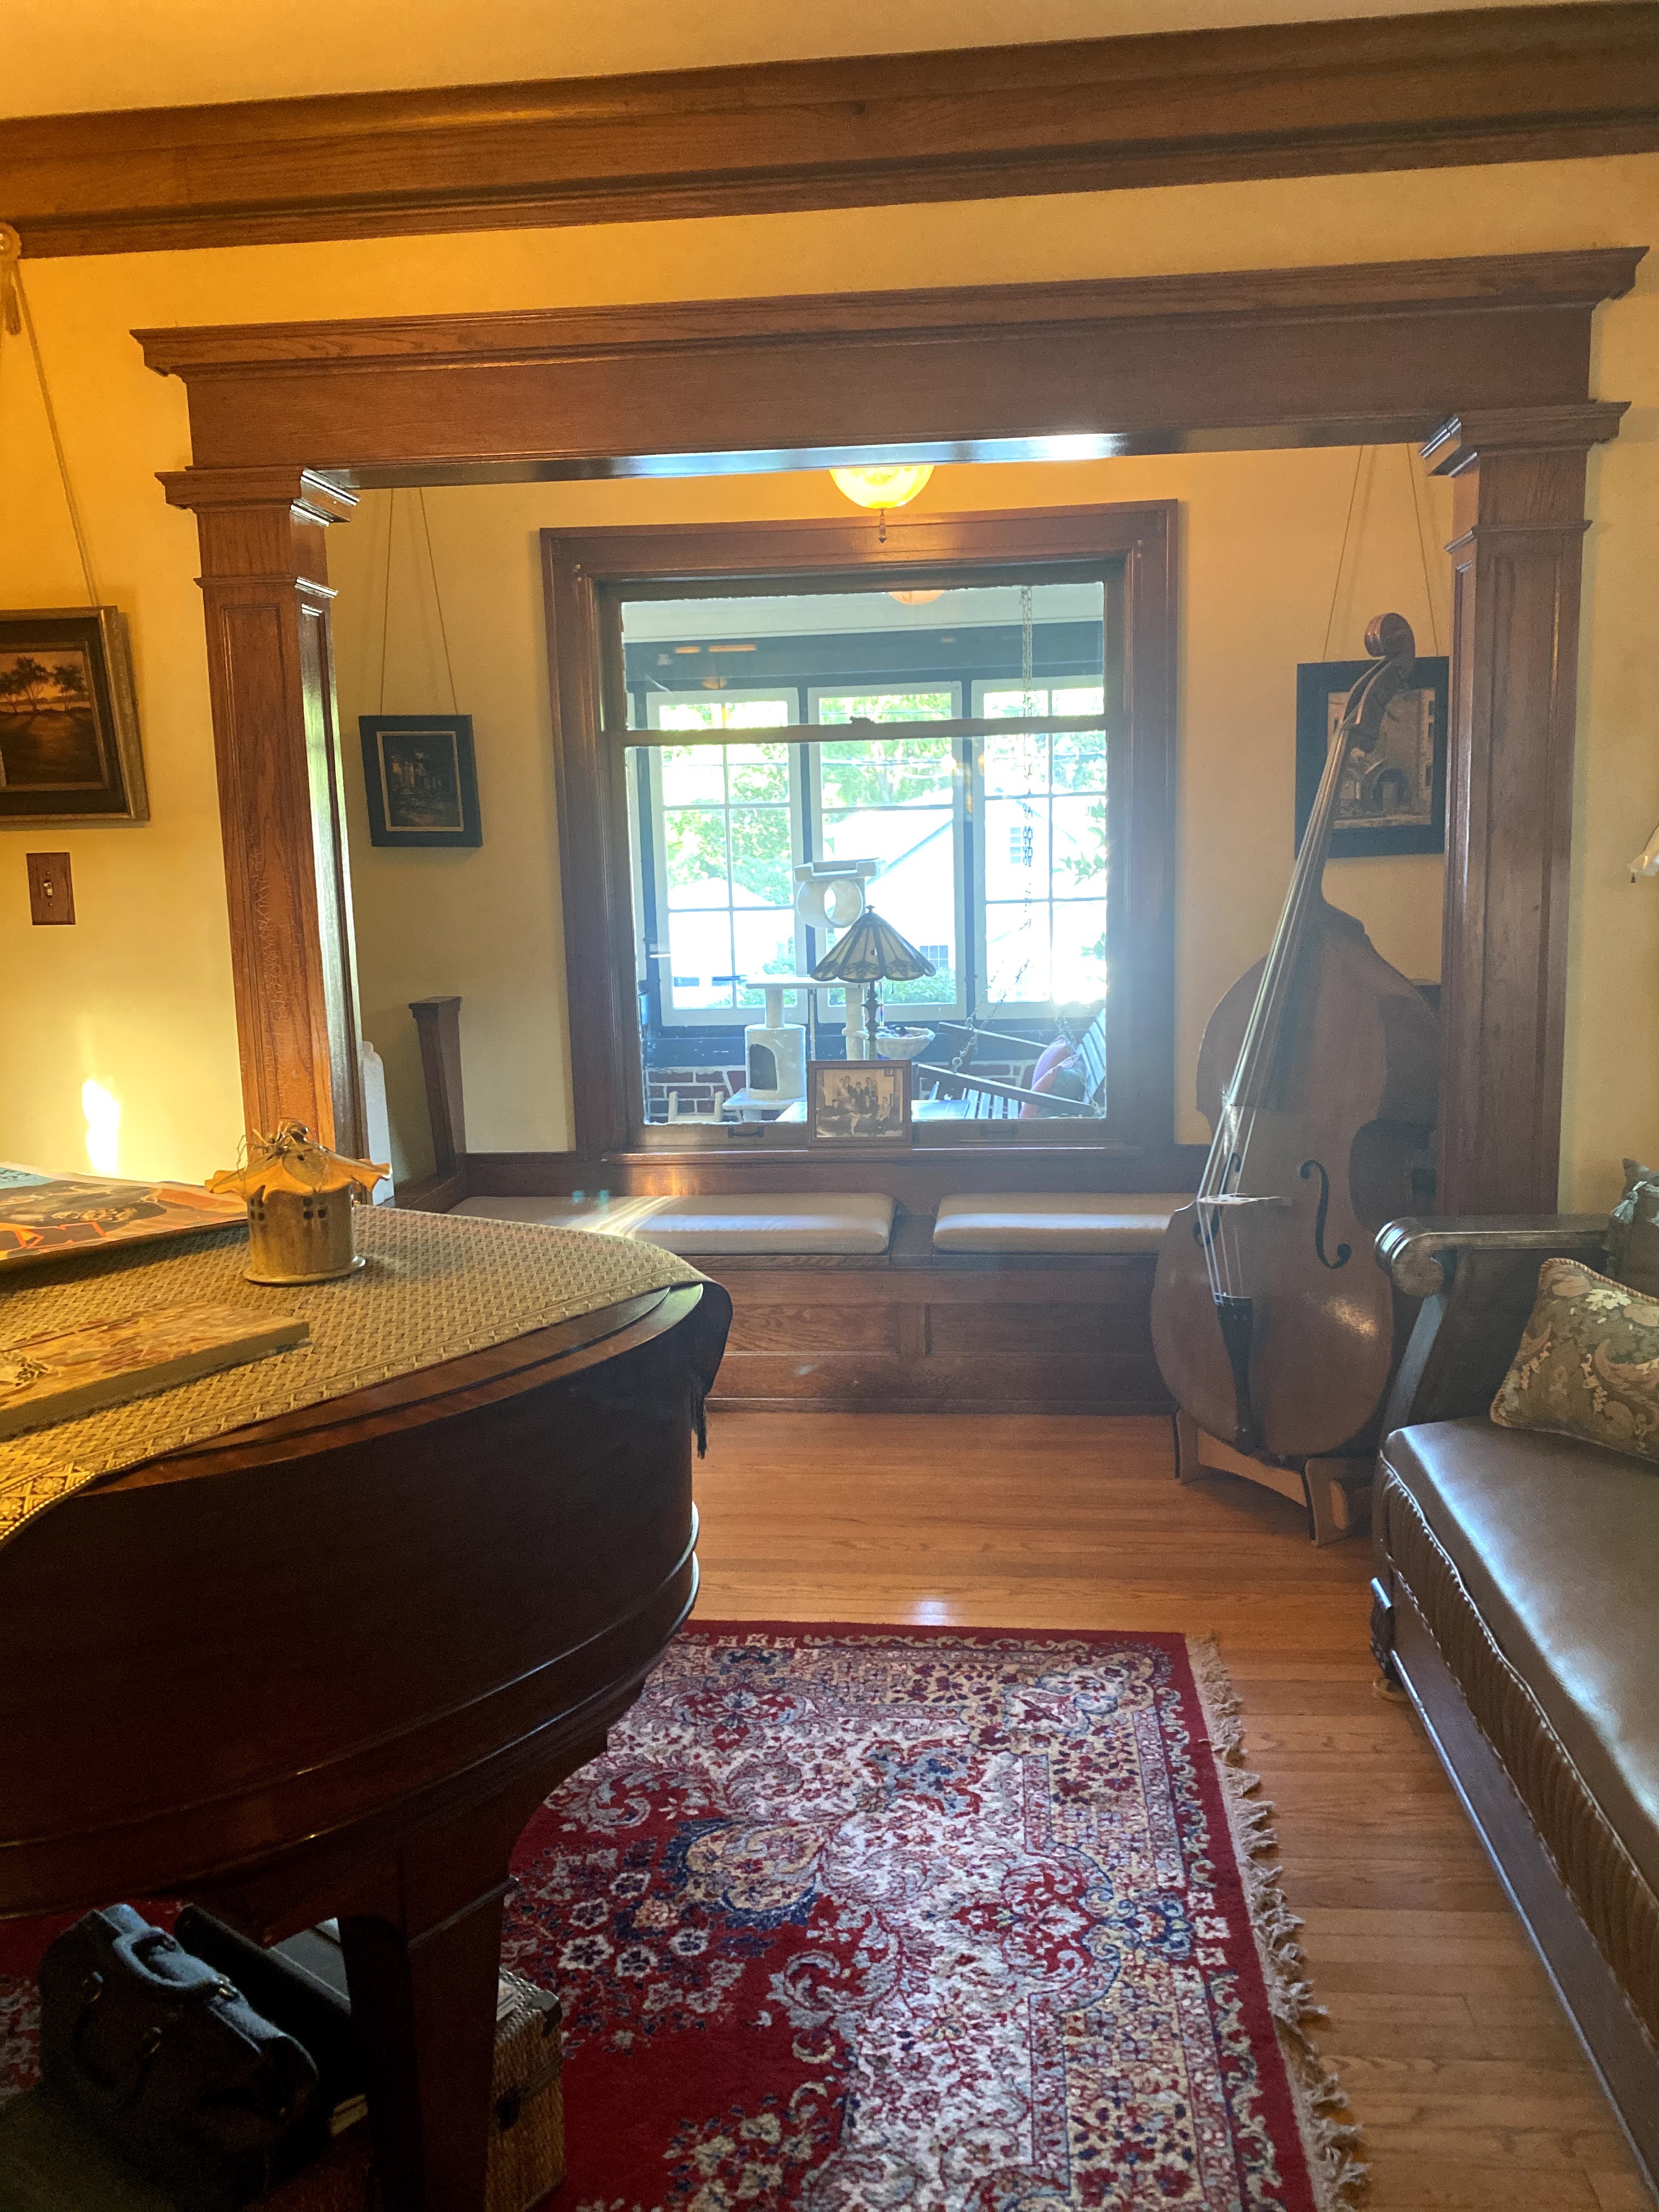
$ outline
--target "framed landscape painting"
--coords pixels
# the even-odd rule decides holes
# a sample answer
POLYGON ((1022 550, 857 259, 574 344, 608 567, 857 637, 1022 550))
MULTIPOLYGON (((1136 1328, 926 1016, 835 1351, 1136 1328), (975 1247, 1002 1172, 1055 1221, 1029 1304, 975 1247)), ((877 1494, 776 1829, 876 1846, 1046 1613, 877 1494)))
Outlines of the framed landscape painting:
POLYGON ((478 847, 482 842, 471 720, 468 715, 380 715, 359 717, 371 842, 376 846, 422 848, 478 847))
POLYGON ((136 697, 125 620, 118 608, 0 612, 0 822, 145 821, 149 811, 139 738, 136 697))

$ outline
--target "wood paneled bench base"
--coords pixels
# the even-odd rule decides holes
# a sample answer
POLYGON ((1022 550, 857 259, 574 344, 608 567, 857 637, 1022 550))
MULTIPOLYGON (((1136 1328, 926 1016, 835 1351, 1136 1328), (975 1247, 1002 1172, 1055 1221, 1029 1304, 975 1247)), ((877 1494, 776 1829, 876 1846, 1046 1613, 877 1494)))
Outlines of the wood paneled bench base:
MULTIPOLYGON (((934 1249, 930 1216, 901 1216, 886 1250, 864 1253, 687 1252, 695 1265, 728 1291, 734 1310, 726 1351, 709 1403, 718 1408, 912 1412, 1149 1413, 1171 1410, 1151 1347, 1150 1305, 1156 1250, 1076 1254, 944 1253, 934 1249)), ((633 1229, 626 1200, 603 1208, 554 1199, 469 1200, 459 1211, 590 1227, 599 1218, 633 1229)))
POLYGON ((888 1254, 877 1257, 706 1256, 696 1263, 726 1288, 733 1303, 733 1324, 711 1403, 719 1408, 1075 1413, 1169 1411, 1170 1403, 1152 1356, 1149 1322, 1155 1255, 949 1256, 933 1251, 927 1217, 902 1218, 888 1254))

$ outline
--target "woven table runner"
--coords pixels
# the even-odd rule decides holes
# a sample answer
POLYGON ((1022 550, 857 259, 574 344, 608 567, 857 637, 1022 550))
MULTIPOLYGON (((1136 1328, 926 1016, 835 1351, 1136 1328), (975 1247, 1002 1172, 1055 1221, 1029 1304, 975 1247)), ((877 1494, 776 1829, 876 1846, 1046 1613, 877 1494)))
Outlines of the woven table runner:
POLYGON ((0 1443, 0 1544, 36 1514, 93 1480, 238 1428, 457 1358, 638 1296, 703 1279, 690 1264, 654 1247, 582 1231, 364 1206, 356 1212, 357 1246, 368 1263, 349 1278, 311 1285, 258 1287, 245 1279, 248 1238, 243 1227, 180 1239, 159 1256, 154 1245, 82 1256, 33 1272, 0 1291, 0 1347, 154 1308, 201 1301, 240 1306, 258 1315, 297 1316, 310 1323, 310 1340, 291 1349, 0 1443))

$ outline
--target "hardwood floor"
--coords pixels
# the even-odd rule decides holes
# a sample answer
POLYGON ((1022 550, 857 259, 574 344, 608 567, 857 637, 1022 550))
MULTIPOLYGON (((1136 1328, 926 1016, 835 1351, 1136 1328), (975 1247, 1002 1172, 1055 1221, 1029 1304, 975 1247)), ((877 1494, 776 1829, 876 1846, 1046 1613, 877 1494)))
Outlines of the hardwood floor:
POLYGON ((1346 2086, 1373 2172, 1365 2212, 1651 2212, 1620 2132, 1449 1785, 1407 1709, 1379 1698, 1367 1644, 1369 1547, 1364 1538, 1316 1551, 1295 1507, 1227 1475, 1177 1485, 1168 1422, 1157 1418, 905 1416, 733 1413, 715 1418, 699 1483, 704 1618, 860 1620, 1044 1627, 1214 1630, 1244 1703, 1248 1754, 1276 1807, 1286 1894, 1302 1917, 1312 1984, 1328 2015, 1316 2038, 1346 2086))

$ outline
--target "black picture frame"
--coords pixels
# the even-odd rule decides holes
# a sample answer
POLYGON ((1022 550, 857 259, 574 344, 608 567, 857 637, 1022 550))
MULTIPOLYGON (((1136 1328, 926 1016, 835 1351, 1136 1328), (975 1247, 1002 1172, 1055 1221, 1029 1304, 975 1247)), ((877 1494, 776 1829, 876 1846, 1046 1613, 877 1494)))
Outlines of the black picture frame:
POLYGON ((483 844, 471 716, 466 714, 368 714, 358 718, 371 843, 378 847, 417 849, 477 848, 483 844))
MULTIPOLYGON (((1382 758, 1384 791, 1391 739, 1395 756, 1405 750, 1401 718, 1414 718, 1419 735, 1414 747, 1426 781, 1425 805, 1377 813, 1370 821, 1340 805, 1329 846, 1330 857, 1341 858, 1442 853, 1445 844, 1449 663, 1444 655, 1419 657, 1412 684, 1389 709, 1378 750, 1382 758), (1429 717, 1427 732, 1422 731, 1421 716, 1429 717)), ((1324 772, 1332 729, 1330 702, 1344 700, 1353 684, 1377 664, 1370 659, 1298 665, 1297 672, 1296 744, 1296 845, 1299 851, 1324 772)), ((1405 761, 1394 762, 1403 774, 1405 761)))
POLYGON ((149 820, 149 808, 128 634, 124 615, 115 606, 0 611, 0 823, 142 823, 149 820))

